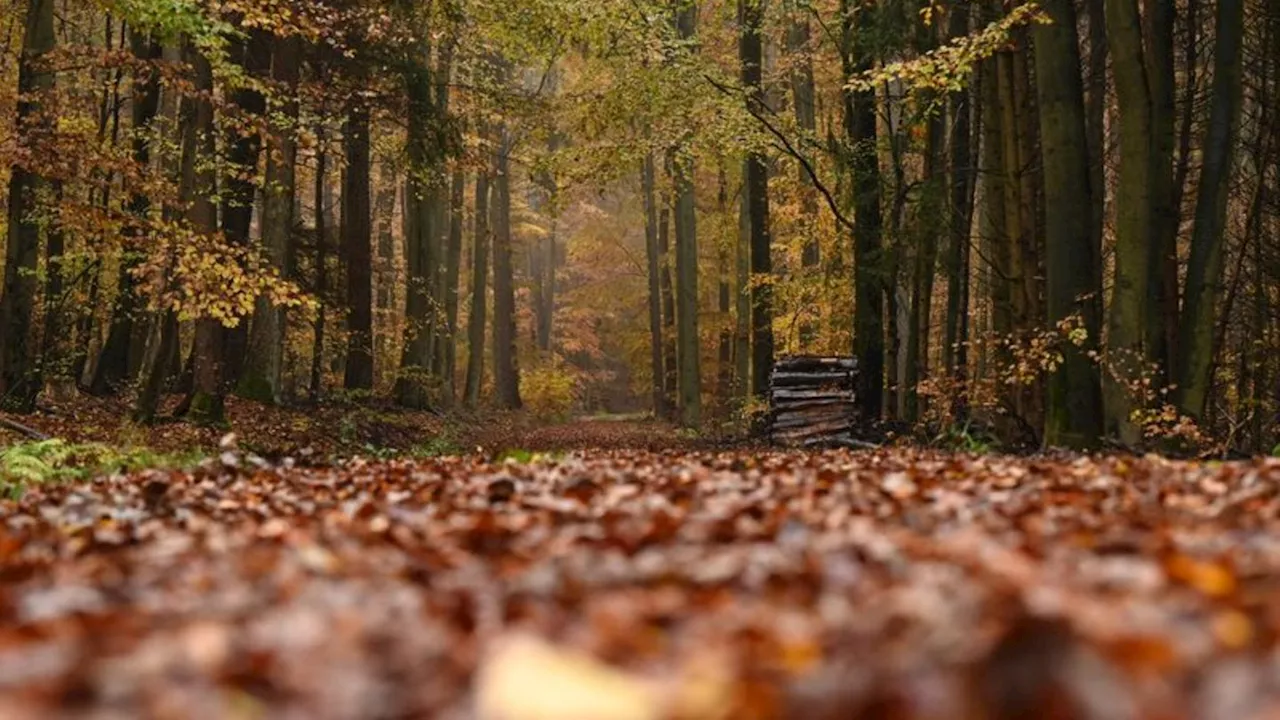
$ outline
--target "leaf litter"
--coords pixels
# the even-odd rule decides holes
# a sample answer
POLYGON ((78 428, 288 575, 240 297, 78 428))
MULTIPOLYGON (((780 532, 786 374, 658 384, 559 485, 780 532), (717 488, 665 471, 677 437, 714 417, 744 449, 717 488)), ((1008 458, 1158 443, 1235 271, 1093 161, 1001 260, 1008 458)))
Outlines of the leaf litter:
POLYGON ((193 471, 155 471, 38 488, 0 506, 0 718, 477 718, 481 720, 712 720, 722 718, 1280 718, 1280 461, 1210 464, 1147 458, 1022 458, 955 455, 908 449, 823 453, 614 449, 498 464, 474 457, 347 463, 326 469, 270 465, 231 450, 193 471))

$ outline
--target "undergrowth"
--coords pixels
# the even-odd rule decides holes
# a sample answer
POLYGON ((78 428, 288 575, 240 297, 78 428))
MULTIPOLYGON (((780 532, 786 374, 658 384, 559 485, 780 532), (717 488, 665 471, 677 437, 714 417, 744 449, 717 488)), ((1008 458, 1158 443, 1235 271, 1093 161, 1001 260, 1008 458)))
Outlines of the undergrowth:
POLYGON ((103 475, 132 472, 147 468, 184 468, 194 466, 204 455, 195 450, 175 453, 164 453, 143 447, 116 448, 106 444, 90 442, 78 443, 55 438, 14 444, 0 451, 0 497, 15 498, 21 495, 27 487, 37 484, 76 481, 103 475))

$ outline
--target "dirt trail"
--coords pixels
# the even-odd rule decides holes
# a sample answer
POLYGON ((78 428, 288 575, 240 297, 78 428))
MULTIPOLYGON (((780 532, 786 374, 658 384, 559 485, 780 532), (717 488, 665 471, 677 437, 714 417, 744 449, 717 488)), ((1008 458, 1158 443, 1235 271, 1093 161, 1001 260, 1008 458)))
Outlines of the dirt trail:
MULTIPOLYGON (((0 504, 0 718, 523 718, 542 704, 614 697, 614 714, 598 708, 592 720, 626 717, 960 718, 1052 716, 1066 718, 1265 718, 1280 712, 1280 462, 1209 466, 1155 460, 1046 461, 894 451, 814 454, 613 449, 530 463, 491 464, 472 458, 350 464, 328 470, 254 466, 234 453, 194 473, 150 473, 31 491, 22 501, 0 504), (555 650, 495 662, 490 652, 518 629, 586 653, 603 666, 554 662, 555 650), (616 698, 627 698, 632 714, 619 714, 616 698)), ((644 443, 660 432, 644 424, 591 422, 538 431, 520 444, 565 447, 562 436, 644 443)))
POLYGON ((584 417, 561 423, 545 424, 533 422, 516 423, 512 418, 501 418, 487 426, 473 428, 468 444, 480 446, 488 450, 506 450, 519 449, 543 452, 582 450, 673 450, 692 447, 696 444, 691 436, 683 435, 671 424, 641 416, 618 415, 584 417))

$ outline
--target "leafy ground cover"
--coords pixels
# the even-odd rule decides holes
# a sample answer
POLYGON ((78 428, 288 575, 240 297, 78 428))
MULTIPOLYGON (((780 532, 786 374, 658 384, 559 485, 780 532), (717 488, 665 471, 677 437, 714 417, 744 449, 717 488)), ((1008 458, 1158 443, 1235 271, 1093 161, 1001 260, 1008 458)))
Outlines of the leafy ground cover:
MULTIPOLYGON (((327 468, 271 464, 234 449, 191 470, 158 470, 38 487, 0 506, 0 717, 367 718, 937 718, 1264 718, 1280 713, 1280 492, 1280 461, 1212 465, 1145 459, 1010 458, 896 450, 816 453, 614 447, 490 461, 482 455, 355 461, 327 468)), ((579 445, 655 435, 653 426, 604 422, 550 432, 573 435, 579 445)))

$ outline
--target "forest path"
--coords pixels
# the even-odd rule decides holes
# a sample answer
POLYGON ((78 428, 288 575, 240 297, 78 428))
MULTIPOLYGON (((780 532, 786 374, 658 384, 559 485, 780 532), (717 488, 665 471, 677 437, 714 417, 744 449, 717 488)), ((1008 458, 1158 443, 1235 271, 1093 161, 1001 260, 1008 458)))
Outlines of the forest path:
MULTIPOLYGON (((898 450, 811 453, 617 449, 494 463, 467 457, 351 463, 331 468, 260 467, 231 454, 194 472, 154 471, 82 484, 36 487, 20 501, 0 503, 0 717, 367 718, 568 718, 567 701, 587 705, 592 719, 677 717, 1030 717, 1043 702, 1077 703, 1059 717, 1271 717, 1280 704, 1276 648, 1280 614, 1280 462, 1210 465, 1147 459, 1036 460, 898 450), (595 661, 569 660, 564 646, 586 651, 595 661)), ((534 437, 613 438, 598 419, 534 437)), ((609 425, 631 438, 652 428, 628 421, 609 425)))
POLYGON ((660 451, 687 448, 693 444, 694 437, 681 431, 670 423, 642 414, 580 416, 559 422, 550 423, 519 419, 515 416, 497 419, 486 425, 469 431, 468 444, 491 450, 505 451, 560 452, 591 450, 622 450, 626 449, 660 451))

